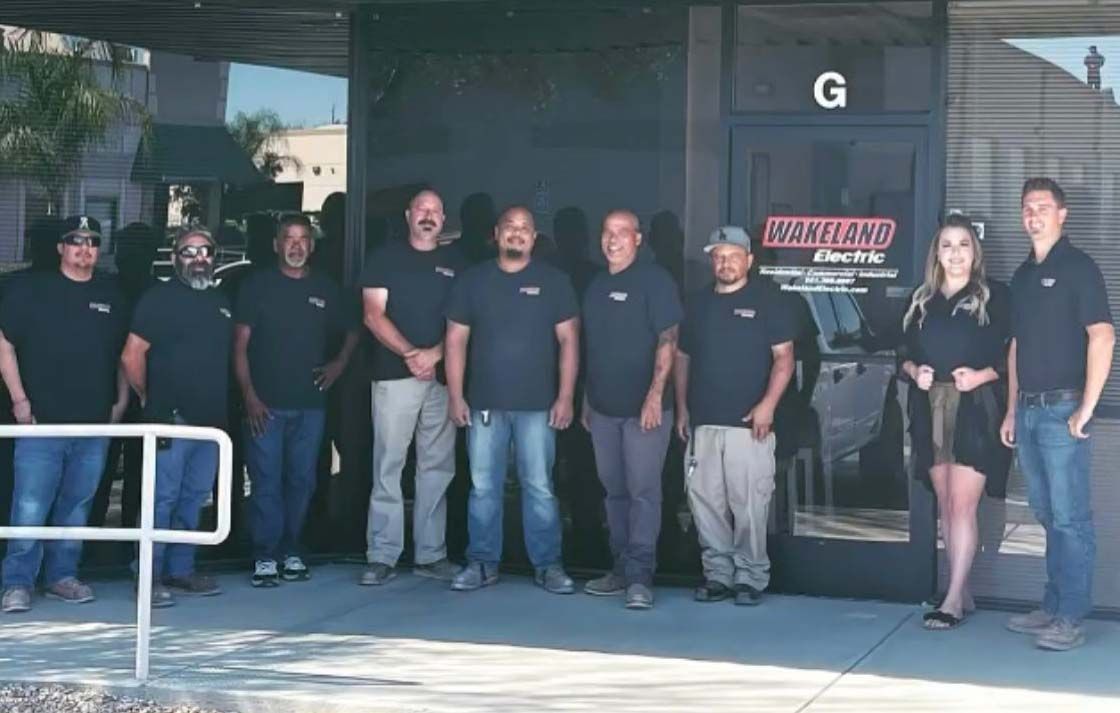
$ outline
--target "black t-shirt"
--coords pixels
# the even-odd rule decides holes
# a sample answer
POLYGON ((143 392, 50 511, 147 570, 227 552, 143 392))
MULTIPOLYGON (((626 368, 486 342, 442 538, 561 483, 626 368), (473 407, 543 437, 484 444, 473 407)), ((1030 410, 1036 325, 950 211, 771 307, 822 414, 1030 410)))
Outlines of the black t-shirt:
POLYGON ((934 368, 936 381, 953 382, 952 371, 962 366, 980 370, 990 367, 1001 373, 1006 373, 1006 350, 1010 327, 1009 296, 1005 284, 989 280, 990 295, 986 308, 988 323, 982 326, 975 316, 959 305, 970 298, 968 287, 947 299, 939 290, 926 304, 926 316, 919 326, 920 313, 915 314, 904 333, 910 360, 919 365, 928 365, 934 368))
MULTIPOLYGON (((616 275, 602 270, 591 282, 583 297, 582 318, 586 355, 587 397, 594 410, 607 416, 626 418, 639 416, 653 376, 659 333, 681 321, 683 313, 676 286, 668 272, 657 265, 636 262, 616 275)), ((672 408, 671 387, 666 387, 664 408, 672 408)))
MULTIPOLYGON (((383 288, 388 290, 387 316, 407 340, 418 348, 430 348, 443 341, 445 326, 443 313, 452 282, 469 265, 457 244, 440 246, 431 251, 415 250, 407 240, 390 240, 372 254, 363 271, 361 282, 362 288, 383 288)), ((412 375, 402 358, 378 342, 372 352, 372 380, 392 380, 408 378, 412 375)), ((442 361, 437 373, 442 382, 442 361)))
POLYGON ((792 312, 792 303, 776 287, 751 279, 746 286, 732 293, 720 294, 709 288, 695 294, 688 300, 682 329, 680 349, 689 356, 688 404, 692 426, 712 425, 716 426, 747 427, 742 419, 765 395, 773 362, 772 347, 796 339, 799 326, 792 312))
POLYGON ((314 370, 324 365, 333 355, 326 353, 331 335, 353 328, 357 324, 353 308, 347 304, 337 284, 326 276, 314 271, 299 279, 286 276, 279 268, 257 270, 247 278, 238 293, 236 322, 251 328, 248 356, 253 386, 261 400, 270 408, 294 410, 323 408, 327 397, 314 383, 314 370))
POLYGON ((468 401, 472 408, 517 411, 539 411, 549 409, 558 396, 558 346, 554 326, 578 316, 577 301, 568 277, 562 271, 535 259, 518 273, 503 272, 494 260, 470 268, 454 283, 445 313, 448 320, 470 327, 468 401))
POLYGON ((25 274, 6 285, 0 309, 0 329, 16 351, 22 383, 37 423, 107 423, 116 395, 116 376, 128 321, 126 301, 113 280, 97 276, 86 282, 75 281, 56 271, 25 274))
POLYGON ((1082 389, 1085 383, 1088 341, 1086 327, 1100 323, 1113 323, 1102 272, 1093 260, 1064 237, 1054 246, 1041 264, 1036 263, 1032 252, 1015 273, 1011 283, 1012 307, 1011 335, 1016 341, 1016 362, 1019 390, 1032 393, 1061 389, 1082 389))
POLYGON ((229 381, 229 361, 233 322, 228 300, 219 289, 195 290, 174 278, 156 285, 143 295, 133 314, 132 332, 150 344, 147 361, 147 399, 143 417, 153 423, 172 423, 174 411, 189 425, 225 427, 227 419, 227 392, 229 381))

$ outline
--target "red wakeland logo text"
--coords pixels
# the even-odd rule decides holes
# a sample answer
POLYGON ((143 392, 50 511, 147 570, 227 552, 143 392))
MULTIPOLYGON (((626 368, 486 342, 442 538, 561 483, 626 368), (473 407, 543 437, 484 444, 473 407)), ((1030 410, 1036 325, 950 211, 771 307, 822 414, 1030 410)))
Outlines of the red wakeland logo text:
POLYGON ((777 216, 771 216, 766 219, 762 244, 767 247, 812 249, 825 248, 840 250, 858 250, 862 249, 885 250, 892 243, 896 230, 896 223, 892 218, 878 217, 777 216))

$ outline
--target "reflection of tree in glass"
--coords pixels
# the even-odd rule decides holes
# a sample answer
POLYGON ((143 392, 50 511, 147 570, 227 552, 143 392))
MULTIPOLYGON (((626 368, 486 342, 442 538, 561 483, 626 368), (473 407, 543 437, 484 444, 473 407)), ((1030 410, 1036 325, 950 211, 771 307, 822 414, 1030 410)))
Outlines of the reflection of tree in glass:
POLYGON ((270 178, 275 178, 288 167, 297 172, 301 171, 303 167, 302 163, 297 157, 286 154, 288 147, 282 133, 291 128, 283 122, 275 111, 268 109, 261 109, 249 115, 239 111, 227 127, 235 140, 253 160, 258 169, 270 178))
POLYGON ((85 149, 104 143, 110 128, 121 122, 139 124, 144 135, 149 132, 150 118, 145 105, 124 93, 124 63, 131 55, 131 49, 116 45, 72 38, 59 42, 57 36, 31 31, 7 33, 0 51, 0 85, 5 89, 0 95, 0 163, 10 172, 32 181, 46 194, 48 215, 57 215, 65 188, 79 174, 85 149), (108 68, 108 83, 98 77, 100 68, 108 68))

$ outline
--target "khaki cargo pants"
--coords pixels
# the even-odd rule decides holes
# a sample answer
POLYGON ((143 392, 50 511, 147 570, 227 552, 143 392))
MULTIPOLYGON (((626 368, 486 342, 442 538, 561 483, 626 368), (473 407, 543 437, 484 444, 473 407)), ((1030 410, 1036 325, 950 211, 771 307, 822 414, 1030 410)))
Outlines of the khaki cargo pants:
POLYGON ((701 426, 695 430, 691 453, 686 453, 686 475, 691 458, 695 458, 696 464, 686 484, 689 501, 702 549, 702 565, 706 579, 731 587, 738 584, 747 584, 761 591, 768 586, 770 578, 770 562, 767 552, 767 531, 769 508, 775 486, 775 437, 772 433, 761 441, 755 440, 749 428, 701 426))

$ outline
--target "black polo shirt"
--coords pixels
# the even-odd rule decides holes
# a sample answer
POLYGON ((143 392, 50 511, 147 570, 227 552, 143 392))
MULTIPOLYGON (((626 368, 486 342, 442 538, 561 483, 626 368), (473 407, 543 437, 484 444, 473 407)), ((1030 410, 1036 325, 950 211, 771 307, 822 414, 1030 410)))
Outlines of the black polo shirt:
POLYGON ((107 423, 117 392, 116 385, 119 360, 128 324, 126 300, 113 280, 95 275, 90 281, 74 281, 57 271, 29 273, 14 279, 5 288, 0 308, 0 329, 15 349, 22 383, 37 423, 107 423))
POLYGON ((1012 306, 1011 335, 1016 341, 1016 362, 1019 390, 1032 393, 1061 389, 1083 389, 1085 384, 1088 339, 1085 327, 1100 323, 1113 323, 1103 276, 1093 259, 1074 246, 1066 237, 1061 237, 1041 263, 1036 263, 1033 251, 1015 273, 1011 282, 1012 306))
POLYGON ((470 268, 454 283, 445 313, 448 320, 470 327, 467 398, 472 408, 517 411, 540 411, 549 409, 558 396, 558 344, 555 334, 556 325, 578 316, 578 303, 569 279, 563 272, 539 260, 533 260, 524 269, 514 273, 503 272, 493 260, 470 268))
POLYGON ((355 308, 347 304, 336 282, 314 270, 302 278, 288 277, 278 268, 257 270, 246 279, 238 294, 236 322, 252 329, 248 352, 251 377, 254 388, 261 400, 270 408, 285 410, 320 409, 325 406, 326 394, 315 385, 315 369, 322 367, 334 355, 326 353, 331 337, 356 326, 355 308))
MULTIPOLYGON (((436 247, 433 251, 418 251, 406 240, 390 240, 375 251, 368 260, 361 278, 362 288, 385 288, 388 292, 386 315, 408 341, 418 348, 430 348, 442 342, 445 331, 444 310, 452 282, 469 264, 456 244, 436 247)), ((402 358, 378 342, 371 354, 372 379, 376 381, 405 379, 413 376, 402 358)), ((437 374, 442 382, 442 361, 437 374)))
POLYGON ((227 419, 227 395, 233 320, 228 300, 219 289, 195 290, 176 278, 153 286, 142 296, 133 314, 132 332, 150 344, 147 359, 147 397, 143 418, 154 423, 171 423, 175 411, 189 425, 225 427, 227 419))
POLYGON ((952 372, 959 367, 968 367, 979 370, 990 367, 1001 373, 1006 373, 1006 350, 1010 327, 1010 300, 1007 288, 1002 282, 989 281, 990 296, 986 306, 988 322, 982 326, 974 314, 969 313, 960 303, 968 301, 972 293, 970 286, 947 298, 939 290, 926 304, 926 314, 923 320, 917 312, 907 327, 905 337, 910 360, 919 365, 929 365, 935 370, 935 381, 953 382, 952 372))
MULTIPOLYGON (((676 286, 668 272, 659 265, 636 262, 616 275, 602 270, 593 279, 584 294, 582 314, 587 380, 586 393, 591 406, 599 413, 618 418, 638 417, 652 381, 658 339, 661 332, 681 322, 683 313, 676 286)), ((664 409, 672 408, 671 386, 664 391, 664 409)))
POLYGON ((679 349, 689 356, 688 405, 692 427, 704 425, 746 427, 742 419, 762 400, 768 385, 773 362, 772 347, 796 339, 798 328, 791 301, 772 285, 751 278, 746 286, 732 293, 720 294, 709 288, 694 294, 688 299, 679 349))

